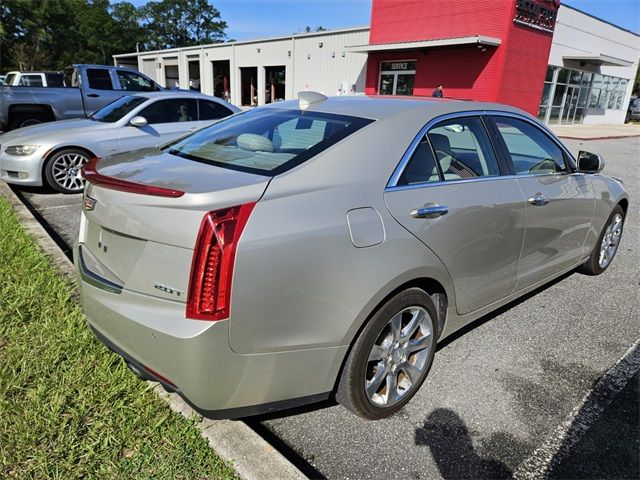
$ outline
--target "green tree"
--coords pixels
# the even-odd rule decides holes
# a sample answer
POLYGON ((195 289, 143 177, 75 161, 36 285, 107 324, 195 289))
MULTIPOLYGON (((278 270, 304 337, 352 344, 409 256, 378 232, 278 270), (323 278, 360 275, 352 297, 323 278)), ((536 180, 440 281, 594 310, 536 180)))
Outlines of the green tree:
POLYGON ((220 12, 206 0, 163 0, 148 2, 142 9, 142 22, 147 34, 146 49, 156 49, 171 48, 210 43, 220 43, 227 38, 225 32, 228 24, 220 19, 220 12))
MULTIPOLYGON (((4 69, 6 64, 16 68, 29 70, 34 68, 40 63, 46 61, 48 46, 51 40, 51 29, 44 28, 42 19, 47 16, 47 11, 55 6, 43 1, 19 0, 3 0, 0 4, 0 68, 4 69)), ((55 4, 55 0, 50 3, 55 4)))
POLYGON ((108 0, 0 0, 0 73, 15 69, 30 70, 61 69, 72 63, 87 63, 112 64, 112 54, 136 51, 137 44, 142 48, 152 49, 187 46, 204 43, 216 43, 226 40, 225 30, 228 24, 220 19, 220 12, 205 0, 171 0, 151 1, 139 8, 127 1, 112 3, 108 0))
POLYGON ((111 14, 114 24, 111 36, 115 43, 113 47, 115 53, 123 53, 136 51, 137 45, 142 46, 147 42, 147 35, 145 29, 140 25, 143 19, 142 15, 142 11, 129 2, 114 3, 111 7, 111 14))
POLYGON ((315 30, 311 27, 307 25, 304 30, 304 33, 309 33, 313 31, 317 32, 326 31, 328 30, 322 26, 317 26, 315 29, 315 30))

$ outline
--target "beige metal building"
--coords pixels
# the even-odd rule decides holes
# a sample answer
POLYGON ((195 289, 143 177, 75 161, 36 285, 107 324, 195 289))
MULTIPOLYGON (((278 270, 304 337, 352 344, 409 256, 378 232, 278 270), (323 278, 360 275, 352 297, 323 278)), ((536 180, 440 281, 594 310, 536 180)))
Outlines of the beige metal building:
POLYGON ((306 90, 320 91, 329 95, 364 92, 367 56, 349 52, 347 46, 367 43, 369 36, 369 27, 360 27, 263 39, 116 55, 113 60, 117 66, 133 66, 165 87, 194 88, 204 93, 228 98, 231 103, 240 106, 252 106, 295 97, 299 91, 306 90))

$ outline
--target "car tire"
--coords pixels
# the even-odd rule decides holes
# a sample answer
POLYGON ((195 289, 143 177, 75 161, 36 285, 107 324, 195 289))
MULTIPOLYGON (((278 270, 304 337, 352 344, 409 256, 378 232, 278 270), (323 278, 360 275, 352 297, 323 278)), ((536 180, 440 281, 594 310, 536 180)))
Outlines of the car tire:
POLYGON ((14 115, 10 123, 11 130, 38 124, 49 121, 49 118, 37 113, 31 114, 20 114, 14 115))
POLYGON ((616 205, 607 220, 601 232, 588 260, 578 268, 578 271, 587 275, 598 275, 604 272, 612 262, 617 251, 622 234, 624 225, 625 214, 621 206, 616 205))
POLYGON ((56 191, 67 194, 78 193, 82 192, 84 188, 84 180, 81 175, 81 169, 92 156, 88 151, 77 149, 64 149, 55 153, 48 158, 45 165, 44 171, 46 183, 56 191))
POLYGON ((372 420, 388 417, 402 408, 416 393, 424 381, 432 365, 436 342, 437 310, 430 296, 424 291, 418 288, 410 288, 399 293, 387 301, 375 312, 357 338, 345 362, 336 393, 336 401, 357 415, 372 420))

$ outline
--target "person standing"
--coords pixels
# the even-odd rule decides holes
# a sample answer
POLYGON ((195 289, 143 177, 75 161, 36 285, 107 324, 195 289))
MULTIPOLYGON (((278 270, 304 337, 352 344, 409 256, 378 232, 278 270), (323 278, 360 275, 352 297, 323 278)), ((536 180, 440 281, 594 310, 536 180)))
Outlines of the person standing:
POLYGON ((438 84, 437 88, 432 92, 432 97, 442 98, 444 97, 443 92, 443 84, 438 84))

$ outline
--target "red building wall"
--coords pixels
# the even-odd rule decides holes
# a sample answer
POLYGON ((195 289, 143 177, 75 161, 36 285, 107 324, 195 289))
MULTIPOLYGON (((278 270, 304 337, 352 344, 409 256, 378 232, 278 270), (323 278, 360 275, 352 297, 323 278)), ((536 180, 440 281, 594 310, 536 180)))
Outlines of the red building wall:
POLYGON ((387 43, 392 42, 468 36, 480 33, 500 38, 505 37, 508 21, 512 11, 512 0, 373 0, 371 22, 370 43, 387 43))
MULTIPOLYGON (((536 115, 542 90, 552 38, 551 33, 513 23, 516 12, 516 0, 373 0, 370 36, 370 44, 412 41, 480 35, 498 38, 503 42, 497 47, 486 46, 484 51, 476 46, 387 53, 370 53, 368 59, 366 87, 366 93, 375 95, 378 91, 380 62, 392 60, 417 60, 414 88, 414 96, 429 96, 438 83, 444 83, 445 96, 485 101, 494 101, 515 105, 536 115)), ((547 4, 550 0, 532 0, 547 4)))
POLYGON ((496 101, 503 103, 520 107, 533 115, 537 114, 544 84, 552 40, 552 34, 538 31, 512 22, 510 26, 502 70, 502 80, 498 90, 496 101))

